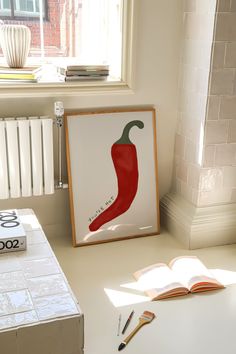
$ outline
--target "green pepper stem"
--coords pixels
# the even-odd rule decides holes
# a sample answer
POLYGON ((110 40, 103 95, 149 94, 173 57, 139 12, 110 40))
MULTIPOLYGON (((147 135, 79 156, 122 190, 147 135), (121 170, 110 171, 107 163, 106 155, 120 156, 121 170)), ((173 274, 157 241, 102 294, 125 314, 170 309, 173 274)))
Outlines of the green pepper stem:
POLYGON ((129 136, 130 131, 133 126, 137 126, 138 128, 143 129, 144 125, 144 123, 142 121, 138 120, 134 120, 128 123, 127 123, 123 130, 122 134, 119 140, 116 141, 115 144, 133 144, 130 139, 129 136))

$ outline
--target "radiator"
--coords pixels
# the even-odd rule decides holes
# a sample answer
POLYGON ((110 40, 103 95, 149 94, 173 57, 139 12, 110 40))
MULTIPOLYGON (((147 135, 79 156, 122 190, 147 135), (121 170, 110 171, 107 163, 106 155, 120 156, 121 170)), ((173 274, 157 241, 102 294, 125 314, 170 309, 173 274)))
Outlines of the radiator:
POLYGON ((0 199, 15 198, 21 197, 38 196, 45 194, 50 194, 54 193, 54 174, 53 151, 53 119, 46 117, 26 117, 22 118, 8 118, 0 119, 0 199))

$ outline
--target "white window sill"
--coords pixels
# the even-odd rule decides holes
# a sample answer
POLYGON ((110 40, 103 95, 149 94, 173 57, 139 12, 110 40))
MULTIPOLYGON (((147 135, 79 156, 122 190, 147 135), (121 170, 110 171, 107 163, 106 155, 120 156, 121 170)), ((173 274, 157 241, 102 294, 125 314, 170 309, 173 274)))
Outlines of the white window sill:
POLYGON ((123 82, 110 81, 102 82, 92 81, 90 82, 83 82, 69 83, 65 82, 57 83, 44 83, 14 84, 10 84, 0 85, 0 98, 25 97, 50 97, 78 95, 90 95, 108 93, 117 93, 124 92, 128 94, 134 93, 127 83, 123 82))
MULTIPOLYGON (((19 83, 10 83, 0 82, 0 98, 19 97, 52 97, 60 96, 81 95, 90 95, 115 92, 117 93, 126 91, 126 93, 132 93, 130 86, 127 82, 114 78, 110 77, 106 80, 97 80, 66 82, 61 80, 55 70, 49 70, 53 68, 50 65, 49 68, 44 68, 44 72, 43 77, 41 81, 36 83, 21 83, 19 80, 19 83), (51 75, 50 73, 54 71, 51 75)), ((33 62, 29 63, 29 65, 33 65, 38 64, 33 62)))

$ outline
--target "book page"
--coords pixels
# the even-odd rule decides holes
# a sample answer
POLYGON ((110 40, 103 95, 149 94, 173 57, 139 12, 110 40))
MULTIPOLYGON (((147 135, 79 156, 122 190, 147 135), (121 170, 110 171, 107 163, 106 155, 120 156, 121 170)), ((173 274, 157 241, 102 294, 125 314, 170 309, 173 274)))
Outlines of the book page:
POLYGON ((170 262, 170 267, 176 275, 181 281, 188 289, 192 289, 194 286, 199 285, 199 288, 204 288, 202 287, 209 288, 215 287, 217 288, 222 286, 214 277, 211 273, 206 267, 197 257, 193 256, 186 256, 184 257, 178 257, 174 259, 170 262), (213 286, 209 286, 210 283, 213 286))
POLYGON ((139 289, 146 292, 152 299, 159 296, 162 294, 168 293, 175 288, 178 292, 186 294, 186 290, 179 280, 178 276, 165 264, 161 263, 157 263, 134 273, 134 277, 137 279, 138 285, 137 283, 139 289))

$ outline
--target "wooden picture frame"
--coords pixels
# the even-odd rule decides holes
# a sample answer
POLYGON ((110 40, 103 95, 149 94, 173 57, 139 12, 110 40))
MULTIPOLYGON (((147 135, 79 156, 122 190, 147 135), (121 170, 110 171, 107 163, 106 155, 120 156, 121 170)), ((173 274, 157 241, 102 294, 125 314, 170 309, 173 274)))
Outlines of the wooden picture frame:
POLYGON ((159 234, 160 225, 159 218, 159 208, 157 164, 156 117, 155 108, 119 109, 85 112, 65 112, 65 129, 70 205, 73 245, 79 246, 159 234))

